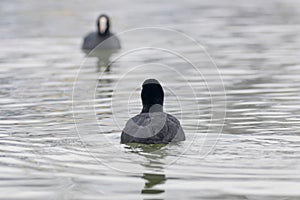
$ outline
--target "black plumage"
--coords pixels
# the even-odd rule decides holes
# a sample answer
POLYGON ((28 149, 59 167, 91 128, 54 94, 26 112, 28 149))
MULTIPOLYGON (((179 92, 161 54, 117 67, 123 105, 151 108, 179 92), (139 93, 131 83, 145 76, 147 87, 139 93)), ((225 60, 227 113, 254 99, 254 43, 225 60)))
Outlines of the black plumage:
POLYGON ((179 121, 173 116, 164 112, 163 113, 163 108, 164 94, 163 89, 158 81, 154 79, 147 79, 143 84, 141 95, 143 106, 141 113, 128 120, 125 127, 122 132, 121 137, 121 143, 132 143, 155 144, 164 144, 172 142, 176 142, 185 140, 185 135, 179 121))

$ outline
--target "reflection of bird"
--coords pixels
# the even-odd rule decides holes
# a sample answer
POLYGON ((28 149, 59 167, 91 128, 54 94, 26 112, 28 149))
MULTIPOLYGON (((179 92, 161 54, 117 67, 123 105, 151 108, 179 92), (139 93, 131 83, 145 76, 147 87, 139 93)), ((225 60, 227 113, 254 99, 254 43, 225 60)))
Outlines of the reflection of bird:
POLYGON ((143 106, 142 112, 129 120, 126 125, 122 132, 121 139, 121 143, 133 143, 156 144, 165 144, 170 142, 174 142, 181 141, 185 140, 185 136, 182 128, 179 121, 173 116, 164 112, 163 111, 164 92, 162 87, 158 81, 154 79, 148 79, 143 83, 141 95, 143 106))
POLYGON ((161 189, 154 189, 153 187, 159 184, 161 184, 165 183, 166 179, 165 175, 163 174, 158 174, 144 173, 142 177, 144 179, 148 182, 145 183, 144 189, 140 192, 143 194, 157 194, 162 193, 165 191, 161 189))
POLYGON ((110 21, 107 15, 100 15, 97 20, 97 30, 98 31, 89 33, 84 39, 83 46, 82 44, 82 49, 86 51, 90 51, 94 49, 101 43, 103 43, 99 47, 99 49, 110 49, 108 50, 116 49, 120 49, 121 46, 119 40, 114 34, 110 32, 110 21))

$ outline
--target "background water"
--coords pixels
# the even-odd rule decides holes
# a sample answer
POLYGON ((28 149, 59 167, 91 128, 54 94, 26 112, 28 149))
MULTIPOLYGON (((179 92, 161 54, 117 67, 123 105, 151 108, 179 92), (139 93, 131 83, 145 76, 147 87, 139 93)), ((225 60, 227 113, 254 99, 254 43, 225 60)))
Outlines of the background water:
POLYGON ((42 1, 2 0, 0 4, 0 27, 1 41, 0 52, 0 195, 1 199, 228 199, 300 199, 300 60, 300 2, 295 0, 245 1, 190 0, 180 1, 108 1, 84 0, 42 1), (162 82, 166 93, 166 110, 180 119, 187 136, 187 141, 175 145, 126 147, 119 144, 120 131, 128 118, 136 114, 141 109, 139 95, 141 82, 148 77, 156 77, 162 82), (83 35, 95 28, 95 18, 103 11, 111 16, 113 32, 118 33, 147 26, 170 27, 178 32, 156 29, 145 29, 120 35, 123 48, 122 53, 134 48, 153 47, 139 50, 119 58, 117 53, 112 56, 113 63, 108 71, 98 66, 96 58, 86 58, 80 49, 83 35), (218 72, 204 50, 183 36, 182 32, 197 40, 209 53, 218 67, 218 72), (176 56, 176 51, 193 61, 200 67, 200 73, 182 58, 176 56), (172 52, 161 51, 158 47, 166 48, 172 52))

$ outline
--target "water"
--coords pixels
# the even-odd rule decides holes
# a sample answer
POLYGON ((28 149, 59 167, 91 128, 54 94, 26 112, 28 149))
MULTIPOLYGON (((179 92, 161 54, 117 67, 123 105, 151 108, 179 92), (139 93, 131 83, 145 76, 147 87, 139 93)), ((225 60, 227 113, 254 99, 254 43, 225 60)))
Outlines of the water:
POLYGON ((170 2, 152 1, 63 1, 57 2, 5 0, 0 3, 1 16, 0 93, 0 195, 1 199, 199 199, 299 199, 300 173, 300 124, 299 120, 300 104, 299 54, 300 50, 299 2, 290 0, 254 1, 249 2, 231 1, 174 1, 170 2), (128 118, 136 114, 141 109, 139 96, 140 84, 149 76, 158 78, 163 84, 166 94, 166 110, 180 119, 188 140, 179 144, 164 146, 137 146, 127 147, 119 144, 120 132, 128 118), (112 15, 112 30, 120 34, 123 48, 121 52, 112 56, 113 63, 109 71, 97 66, 97 58, 86 58, 80 47, 83 36, 95 27, 94 21, 101 11, 112 15), (195 39, 204 47, 217 65, 218 71, 203 49, 181 34, 182 32, 195 39), (176 56, 176 51, 200 67, 201 74, 180 57, 176 56), (159 47, 172 51, 168 52, 155 48, 146 48, 118 57, 132 48, 159 47), (154 28, 123 32, 147 26, 168 27, 175 31, 154 28))

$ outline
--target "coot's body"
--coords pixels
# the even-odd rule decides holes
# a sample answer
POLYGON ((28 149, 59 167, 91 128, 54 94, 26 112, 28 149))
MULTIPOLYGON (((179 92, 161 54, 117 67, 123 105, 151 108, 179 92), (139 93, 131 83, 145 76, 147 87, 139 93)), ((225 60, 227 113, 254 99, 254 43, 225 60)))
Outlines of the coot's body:
POLYGON ((143 107, 142 112, 129 120, 126 125, 122 132, 121 137, 121 143, 132 143, 155 144, 164 144, 172 142, 176 142, 185 140, 185 135, 179 121, 173 116, 164 112, 163 111, 163 107, 164 93, 162 88, 160 84, 157 80, 153 79, 148 79, 143 83, 143 87, 141 97, 142 97, 143 107))
POLYGON ((121 138, 121 143, 133 143, 154 144, 166 144, 172 142, 176 142, 185 140, 185 136, 179 121, 173 116, 169 114, 162 112, 155 113, 141 113, 130 119, 127 123, 122 133, 121 138), (160 119, 155 120, 154 117, 160 119))
POLYGON ((91 50, 95 49, 95 51, 100 50, 116 50, 121 48, 120 43, 118 39, 114 34, 110 33, 109 33, 105 35, 100 35, 96 32, 91 32, 93 33, 89 33, 84 39, 83 46, 82 44, 82 49, 87 52, 91 51, 91 50), (97 45, 102 44, 99 46, 97 45))
POLYGON ((119 40, 114 34, 110 32, 110 21, 107 15, 100 15, 97 20, 97 31, 89 33, 84 39, 82 46, 82 49, 86 52, 88 52, 95 49, 96 51, 99 50, 116 50, 121 48, 121 46, 119 40))

